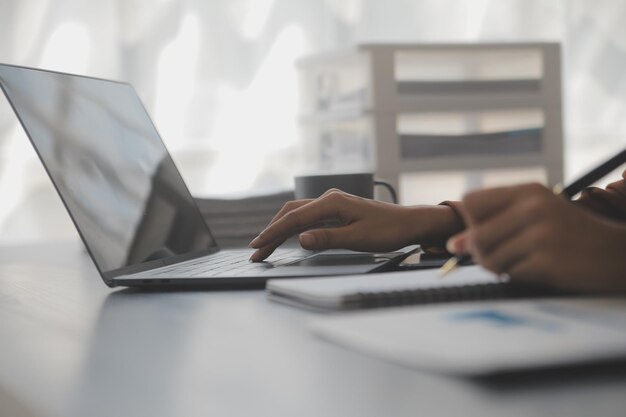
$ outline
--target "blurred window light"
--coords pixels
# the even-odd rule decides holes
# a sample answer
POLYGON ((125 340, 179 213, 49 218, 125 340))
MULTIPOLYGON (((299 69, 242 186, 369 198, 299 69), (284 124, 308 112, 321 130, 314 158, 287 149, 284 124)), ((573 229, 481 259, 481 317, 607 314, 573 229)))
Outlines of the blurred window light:
POLYGON ((4 157, 0 159, 0 193, 3 197, 0 206, 0 230, 2 230, 10 219, 13 213, 18 210, 23 198, 30 190, 34 186, 33 182, 38 180, 37 176, 32 174, 33 172, 38 173, 41 169, 32 171, 32 164, 37 162, 35 153, 20 126, 15 125, 5 137, 6 142, 2 153, 4 157))
POLYGON ((89 33, 84 25, 77 22, 67 21, 58 25, 46 43, 44 48, 44 52, 40 61, 39 66, 47 69, 65 72, 85 73, 88 67, 92 50, 92 46, 89 33))
MULTIPOLYGON (((208 188, 215 194, 237 194, 251 188, 262 172, 266 157, 271 153, 290 147, 294 147, 296 143, 297 81, 293 67, 303 48, 303 34, 301 29, 295 26, 290 26, 282 30, 277 37, 266 58, 261 64, 250 85, 245 89, 238 91, 224 85, 220 88, 220 102, 216 109, 217 113, 215 131, 211 136, 216 139, 211 144, 217 155, 217 159, 209 169, 208 180, 208 188)), ((289 172, 283 174, 288 177, 289 172)))
POLYGON ((248 11, 243 19, 242 34, 248 39, 255 39, 260 36, 266 24, 273 6, 274 6, 275 0, 253 0, 248 2, 248 11))
POLYGON ((12 37, 13 48, 16 52, 16 62, 24 62, 30 57, 38 52, 43 33, 46 28, 46 24, 48 20, 48 14, 50 11, 51 1, 29 1, 21 2, 21 7, 16 10, 15 23, 15 32, 12 37))
POLYGON ((163 137, 169 140, 168 144, 170 148, 182 147, 185 143, 185 125, 188 109, 191 104, 194 94, 197 63, 199 52, 199 26, 198 17, 194 14, 187 14, 182 20, 178 34, 174 39, 164 46, 158 60, 156 71, 156 92, 155 119, 159 120, 159 130, 163 137))
POLYGON ((325 6, 329 8, 334 14, 342 20, 347 23, 356 24, 361 15, 363 0, 345 0, 341 1, 331 0, 325 0, 324 2, 325 6))

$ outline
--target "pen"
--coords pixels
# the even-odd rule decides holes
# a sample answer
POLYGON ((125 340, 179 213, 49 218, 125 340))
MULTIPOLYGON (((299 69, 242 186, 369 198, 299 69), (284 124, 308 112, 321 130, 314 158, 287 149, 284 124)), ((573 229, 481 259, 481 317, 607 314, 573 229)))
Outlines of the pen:
POLYGON ((457 268, 457 266, 461 265, 470 261, 471 259, 471 255, 467 253, 455 255, 450 258, 440 267, 439 271, 439 275, 443 277, 445 276, 457 268))
MULTIPOLYGON (((585 174, 564 188, 558 185, 553 188, 554 192, 568 199, 572 198, 579 193, 626 162, 626 148, 617 154, 585 174)), ((471 255, 466 253, 453 256, 440 267, 439 273, 442 277, 453 271, 458 266, 471 260, 471 255)))

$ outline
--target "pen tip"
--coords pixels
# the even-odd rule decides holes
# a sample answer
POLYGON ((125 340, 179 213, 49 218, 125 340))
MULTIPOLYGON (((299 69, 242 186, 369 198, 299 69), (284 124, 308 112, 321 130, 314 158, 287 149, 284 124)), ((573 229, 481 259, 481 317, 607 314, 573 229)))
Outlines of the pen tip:
POLYGON ((440 267, 439 272, 440 277, 443 277, 455 269, 459 261, 459 257, 453 256, 455 257, 452 257, 447 261, 440 267))

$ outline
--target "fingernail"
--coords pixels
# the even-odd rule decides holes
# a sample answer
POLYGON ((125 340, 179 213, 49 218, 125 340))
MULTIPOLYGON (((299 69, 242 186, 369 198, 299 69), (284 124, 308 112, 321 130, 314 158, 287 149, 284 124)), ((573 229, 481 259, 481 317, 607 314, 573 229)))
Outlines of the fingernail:
POLYGON ((452 253, 456 253, 456 244, 455 246, 456 240, 457 239, 449 238, 446 244, 446 248, 448 252, 452 253))
POLYGON ((446 248, 449 252, 457 254, 462 254, 470 252, 469 243, 469 236, 467 232, 464 232, 449 238, 446 244, 446 248))
POLYGON ((257 245, 260 239, 260 236, 258 236, 252 240, 249 244, 248 247, 251 248, 257 248, 257 245))
POLYGON ((257 260, 258 252, 254 252, 256 253, 253 253, 249 259, 250 262, 256 262, 257 260))
POLYGON ((305 247, 312 247, 316 244, 316 240, 315 236, 311 233, 303 233, 299 235, 299 240, 302 246, 305 247))

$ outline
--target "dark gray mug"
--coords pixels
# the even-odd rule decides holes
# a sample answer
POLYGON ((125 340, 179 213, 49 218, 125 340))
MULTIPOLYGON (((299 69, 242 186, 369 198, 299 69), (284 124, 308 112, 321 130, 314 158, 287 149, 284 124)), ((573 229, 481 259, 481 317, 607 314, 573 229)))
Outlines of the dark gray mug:
POLYGON ((370 173, 353 173, 349 174, 308 175, 295 176, 295 199, 307 199, 316 198, 320 196, 329 189, 336 188, 348 193, 371 199, 374 197, 374 187, 379 184, 387 189, 391 196, 391 200, 397 204, 397 195, 395 190, 391 184, 374 178, 374 174, 370 173))

